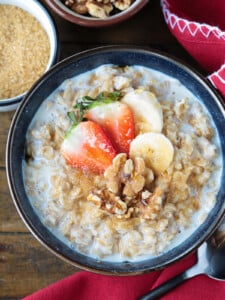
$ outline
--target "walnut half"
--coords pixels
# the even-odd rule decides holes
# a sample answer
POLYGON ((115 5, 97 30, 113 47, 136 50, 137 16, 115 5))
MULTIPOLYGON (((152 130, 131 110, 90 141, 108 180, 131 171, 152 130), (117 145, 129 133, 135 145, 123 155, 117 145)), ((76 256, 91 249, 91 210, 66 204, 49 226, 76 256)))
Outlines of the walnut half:
POLYGON ((139 206, 140 212, 140 216, 145 219, 156 219, 159 213, 162 206, 162 191, 160 187, 157 187, 152 194, 151 192, 150 192, 146 190, 141 192, 141 200, 139 206))
POLYGON ((135 158, 134 160, 130 159, 126 160, 126 154, 122 153, 116 156, 113 161, 112 165, 105 170, 104 176, 107 182, 107 188, 112 192, 116 194, 120 194, 124 196, 133 197, 139 192, 143 189, 145 183, 145 179, 143 175, 145 171, 145 164, 143 158, 135 158))

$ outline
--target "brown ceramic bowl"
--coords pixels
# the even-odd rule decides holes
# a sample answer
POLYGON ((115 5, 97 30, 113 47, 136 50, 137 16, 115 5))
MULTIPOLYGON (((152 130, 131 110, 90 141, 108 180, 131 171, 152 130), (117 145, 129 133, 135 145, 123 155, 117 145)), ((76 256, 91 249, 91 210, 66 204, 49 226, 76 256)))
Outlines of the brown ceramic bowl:
POLYGON ((64 5, 62 1, 58 0, 45 0, 45 1, 50 8, 57 14, 61 17, 75 24, 88 27, 103 27, 113 25, 121 22, 124 21, 132 16, 142 9, 148 2, 150 0, 134 0, 130 7, 126 9, 123 11, 118 11, 106 18, 102 19, 90 16, 78 14, 71 9, 65 5, 64 5))
POLYGON ((200 75, 182 63, 163 54, 136 47, 113 46, 93 49, 79 53, 59 63, 44 75, 28 93, 15 114, 9 133, 6 152, 6 168, 10 192, 16 207, 21 217, 34 236, 45 246, 52 252, 64 260, 80 268, 106 274, 127 275, 139 274, 152 271, 163 268, 181 259, 193 251, 211 235, 217 227, 222 219, 225 211, 225 137, 224 133, 225 115, 225 106, 220 96, 216 93, 211 85, 200 75), (37 214, 28 198, 23 177, 23 163, 25 159, 26 135, 28 129, 40 105, 64 80, 95 68, 103 64, 113 64, 122 66, 129 65, 142 65, 171 76, 179 81, 189 90, 198 97, 199 101, 204 105, 210 114, 213 122, 217 131, 221 146, 221 156, 222 160, 221 165, 222 171, 219 189, 214 207, 210 210, 207 217, 199 227, 189 236, 185 240, 175 247, 156 256, 138 261, 125 261, 116 262, 98 259, 81 253, 64 242, 45 225, 37 214))

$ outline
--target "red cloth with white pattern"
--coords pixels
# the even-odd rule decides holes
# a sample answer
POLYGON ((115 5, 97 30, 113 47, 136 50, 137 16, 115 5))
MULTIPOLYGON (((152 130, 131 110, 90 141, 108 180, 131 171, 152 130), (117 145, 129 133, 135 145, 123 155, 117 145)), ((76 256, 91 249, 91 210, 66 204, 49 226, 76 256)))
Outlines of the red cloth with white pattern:
POLYGON ((210 73, 208 78, 211 82, 221 93, 225 98, 225 4, 224 0, 175 0, 161 0, 162 10, 167 24, 171 32, 185 49, 189 52, 192 57, 196 59, 203 68, 210 73))
MULTIPOLYGON (((215 87, 217 87, 225 97, 225 31, 225 0, 161 0, 162 9, 166 21, 172 33, 183 46, 199 63, 206 70, 210 73, 208 77, 215 87)), ((190 256, 179 262, 163 270, 147 274, 129 277, 124 277, 100 275, 84 271, 78 273, 70 276, 39 291, 23 299, 26 300, 130 300, 134 300, 165 281, 188 268, 196 262, 195 254, 190 256)), ((160 298, 163 300, 212 300, 218 300, 225 299, 225 283, 214 280, 202 275, 189 280, 160 298)))

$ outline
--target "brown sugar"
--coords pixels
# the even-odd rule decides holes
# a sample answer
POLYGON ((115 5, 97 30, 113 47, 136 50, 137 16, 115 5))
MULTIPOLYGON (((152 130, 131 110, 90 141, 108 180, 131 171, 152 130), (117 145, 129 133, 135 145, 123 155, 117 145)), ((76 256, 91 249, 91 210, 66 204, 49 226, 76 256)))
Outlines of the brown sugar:
POLYGON ((48 37, 45 31, 39 22, 31 15, 29 13, 18 7, 10 5, 0 5, 0 83, 0 99, 9 98, 19 95, 27 91, 32 85, 45 71, 50 55, 50 45, 48 37))

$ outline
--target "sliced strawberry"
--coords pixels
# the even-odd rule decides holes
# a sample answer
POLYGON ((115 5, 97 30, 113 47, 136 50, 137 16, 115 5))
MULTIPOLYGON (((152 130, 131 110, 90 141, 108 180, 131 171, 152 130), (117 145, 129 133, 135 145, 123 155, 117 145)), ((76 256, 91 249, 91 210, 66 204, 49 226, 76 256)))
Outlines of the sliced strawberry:
POLYGON ((133 114, 130 108, 125 104, 118 101, 109 103, 99 102, 95 102, 84 112, 84 117, 97 123, 102 126, 105 131, 109 137, 114 147, 118 153, 129 153, 130 143, 134 139, 135 135, 135 130, 134 119, 133 114))
POLYGON ((113 159, 116 155, 116 152, 112 145, 110 140, 106 135, 104 131, 99 125, 92 121, 86 121, 84 122, 78 123, 78 125, 73 126, 66 136, 62 144, 61 148, 61 152, 67 163, 74 167, 76 167, 83 170, 83 171, 92 172, 96 174, 102 174, 108 166, 111 165, 113 159))

